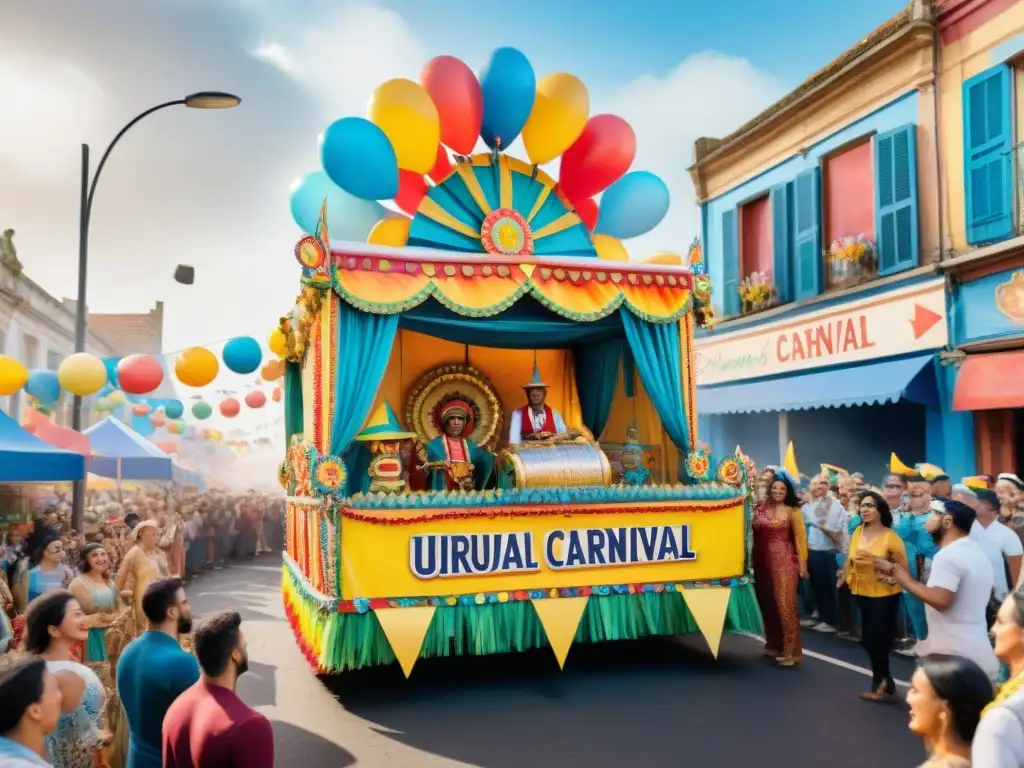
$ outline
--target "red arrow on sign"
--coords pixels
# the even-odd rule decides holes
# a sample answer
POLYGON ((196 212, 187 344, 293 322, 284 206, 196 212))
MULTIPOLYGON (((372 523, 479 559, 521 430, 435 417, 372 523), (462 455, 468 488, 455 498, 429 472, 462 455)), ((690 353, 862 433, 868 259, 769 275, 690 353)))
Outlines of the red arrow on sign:
POLYGON ((913 320, 911 321, 915 339, 919 339, 934 326, 943 319, 942 316, 933 311, 918 304, 915 304, 914 309, 915 310, 913 320))

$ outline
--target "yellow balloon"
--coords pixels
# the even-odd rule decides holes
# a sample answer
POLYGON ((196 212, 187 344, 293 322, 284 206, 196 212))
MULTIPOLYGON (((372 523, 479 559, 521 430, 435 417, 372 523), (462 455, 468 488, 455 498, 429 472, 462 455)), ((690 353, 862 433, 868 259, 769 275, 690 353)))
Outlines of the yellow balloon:
POLYGON ((592 242, 599 258, 605 260, 623 262, 629 261, 629 255, 623 243, 618 239, 606 234, 597 234, 592 237, 592 242))
POLYGON ((679 266, 683 265, 683 260, 681 256, 677 254, 669 252, 658 252, 645 259, 645 263, 664 265, 674 265, 679 266))
POLYGON ((126 399, 122 391, 118 390, 115 390, 107 396, 107 399, 112 406, 119 406, 125 403, 126 399))
POLYGON ((395 151, 399 168, 422 174, 428 173, 435 165, 437 149, 440 139, 440 122, 437 109, 427 91, 417 83, 403 78, 397 78, 381 84, 372 95, 367 110, 368 119, 377 125, 388 137, 395 151))
POLYGON ((12 395, 20 391, 27 381, 29 374, 25 366, 16 359, 4 356, 0 356, 0 396, 5 396, 12 395))
POLYGON ((202 387, 208 385, 216 378, 219 368, 218 358, 208 349, 201 347, 193 347, 184 351, 175 362, 175 373, 180 382, 190 387, 202 387))
POLYGON ((564 73, 554 73, 541 78, 538 83, 533 109, 522 131, 523 142, 532 164, 548 164, 571 146, 583 131, 589 117, 589 97, 585 85, 575 76, 564 73))
POLYGON ((58 369, 57 374, 62 388, 73 395, 85 397, 95 393, 104 387, 107 381, 107 370, 102 361, 93 355, 86 353, 76 353, 63 360, 58 369))
POLYGON ((285 358, 287 354, 287 340, 283 331, 278 327, 273 330, 269 337, 268 344, 271 352, 280 358, 285 358))
POLYGON ((383 219, 374 226, 368 237, 368 243, 377 245, 402 247, 407 244, 412 219, 404 218, 391 218, 383 219))

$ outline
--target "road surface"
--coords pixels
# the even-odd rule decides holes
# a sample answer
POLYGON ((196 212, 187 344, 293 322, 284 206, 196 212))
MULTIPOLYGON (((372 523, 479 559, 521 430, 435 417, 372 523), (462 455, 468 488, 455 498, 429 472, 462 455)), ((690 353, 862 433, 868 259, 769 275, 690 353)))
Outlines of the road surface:
MULTIPOLYGON (((752 637, 726 636, 716 662, 700 637, 573 647, 563 673, 549 652, 471 659, 419 661, 409 681, 396 667, 359 672, 327 680, 317 679, 296 648, 280 601, 280 567, 272 555, 199 577, 187 587, 196 617, 224 608, 240 611, 249 648, 250 670, 239 682, 239 695, 273 721, 277 765, 301 768, 454 768, 535 768, 672 766, 702 768, 789 768, 818 765, 830 768, 913 768, 926 757, 918 739, 907 731, 905 706, 868 704, 855 696, 871 684, 864 673, 865 655, 858 645, 832 637, 804 634, 808 654, 799 669, 780 669, 760 658, 762 646, 752 637)), ((909 660, 896 659, 893 674, 906 681, 913 670, 909 660)))

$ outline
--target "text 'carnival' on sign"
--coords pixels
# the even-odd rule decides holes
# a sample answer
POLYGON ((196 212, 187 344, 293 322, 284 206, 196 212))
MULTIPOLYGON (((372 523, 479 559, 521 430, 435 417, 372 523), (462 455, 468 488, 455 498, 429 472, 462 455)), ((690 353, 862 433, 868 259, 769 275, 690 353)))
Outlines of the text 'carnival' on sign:
MULTIPOLYGON (((552 570, 614 566, 695 560, 697 556, 691 546, 689 525, 657 526, 552 530, 544 535, 541 549, 545 564, 552 570)), ((452 534, 447 533, 416 535, 410 539, 410 567, 417 578, 427 580, 442 577, 477 576, 501 573, 529 572, 541 570, 533 532, 504 533, 452 534)))
POLYGON ((944 281, 940 278, 849 303, 829 307, 819 311, 758 326, 713 334, 695 341, 698 384, 705 385, 780 374, 845 363, 854 363, 946 346, 948 340, 944 281))

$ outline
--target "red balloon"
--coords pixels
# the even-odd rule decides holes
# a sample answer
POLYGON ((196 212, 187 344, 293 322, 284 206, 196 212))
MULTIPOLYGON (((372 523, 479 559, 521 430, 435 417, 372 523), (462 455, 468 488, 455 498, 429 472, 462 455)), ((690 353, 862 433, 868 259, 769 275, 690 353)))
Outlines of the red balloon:
POLYGON ((150 423, 153 427, 158 428, 164 426, 166 422, 165 416, 162 413, 158 412, 150 415, 150 423))
POLYGON ((439 144, 437 151, 434 167, 429 171, 428 176, 436 183, 440 183, 452 172, 452 165, 448 157, 447 152, 444 146, 439 144))
POLYGON ((121 359, 117 366, 117 378, 120 389, 126 393, 139 395, 151 393, 160 386, 164 376, 164 370, 160 363, 152 356, 136 354, 121 359))
POLYGON ((428 187, 426 180, 423 176, 414 172, 405 170, 399 170, 399 190, 394 199, 399 208, 410 215, 415 215, 420 203, 427 193, 428 187))
POLYGON ((219 404, 220 414, 226 418, 232 418, 238 415, 240 411, 240 404, 235 398, 227 398, 219 404))
POLYGON ((148 415, 152 410, 151 406, 144 404, 137 404, 132 407, 132 413, 136 416, 142 417, 148 415))
POLYGON ((157 441, 155 444, 159 449, 168 454, 177 453, 178 449, 177 443, 174 441, 157 441))
POLYGON ((420 83, 430 95, 437 109, 440 120, 440 137, 442 142, 459 154, 468 155, 473 151, 479 135, 483 116, 483 99, 480 85, 473 71, 463 61, 451 56, 439 56, 429 61, 421 72, 420 83))
POLYGON ((635 157, 636 151, 636 139, 634 131, 624 119, 614 115, 602 114, 589 119, 581 135, 563 154, 560 161, 559 186, 569 200, 576 201, 591 197, 607 188, 627 172, 635 157))
POLYGON ((597 224, 599 213, 599 209, 597 203, 591 198, 585 198, 574 205, 575 210, 589 231, 593 231, 597 224))
POLYGON ((246 394, 245 399, 246 405, 250 408, 257 409, 263 407, 266 402, 266 396, 261 390, 254 390, 246 394))

